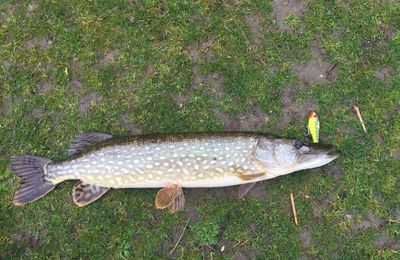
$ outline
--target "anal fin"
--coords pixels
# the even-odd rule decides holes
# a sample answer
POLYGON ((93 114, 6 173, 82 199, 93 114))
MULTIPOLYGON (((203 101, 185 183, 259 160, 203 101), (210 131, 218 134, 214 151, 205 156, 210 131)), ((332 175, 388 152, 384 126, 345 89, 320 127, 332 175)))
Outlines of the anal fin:
POLYGON ((81 207, 89 204, 100 198, 103 195, 109 190, 109 188, 100 186, 93 184, 83 183, 85 182, 80 181, 74 186, 73 191, 73 200, 75 204, 81 207))

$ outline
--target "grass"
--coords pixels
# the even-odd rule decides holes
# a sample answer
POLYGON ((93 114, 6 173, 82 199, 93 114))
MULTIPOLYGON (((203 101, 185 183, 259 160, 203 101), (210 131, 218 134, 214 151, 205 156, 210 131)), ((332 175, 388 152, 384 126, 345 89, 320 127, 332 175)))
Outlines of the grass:
POLYGON ((20 1, 4 0, 0 5, 0 141, 0 258, 80 258, 84 256, 107 258, 167 258, 189 215, 191 220, 184 236, 173 256, 180 259, 207 257, 219 259, 240 257, 277 258, 357 258, 392 259, 400 256, 400 184, 399 180, 400 152, 400 33, 400 4, 386 1, 312 1, 298 11, 288 5, 286 19, 277 21, 279 8, 267 1, 121 1, 20 1), (21 207, 12 206, 11 200, 18 186, 18 180, 9 169, 11 155, 30 154, 61 160, 67 157, 66 150, 76 134, 85 131, 95 131, 123 135, 136 132, 151 133, 193 131, 219 131, 236 128, 231 125, 243 118, 242 130, 260 130, 283 136, 304 139, 305 114, 310 106, 316 108, 321 120, 321 138, 323 142, 335 144, 344 155, 331 165, 318 169, 300 172, 258 184, 262 195, 247 197, 239 203, 231 196, 235 190, 231 188, 198 193, 186 190, 186 197, 191 209, 172 216, 153 207, 155 190, 113 190, 102 199, 88 207, 77 208, 71 198, 72 182, 67 182, 37 202, 21 207), (290 205, 289 192, 294 192, 300 223, 299 227, 294 225, 290 205), (360 107, 368 130, 365 134, 352 110, 353 104, 360 107), (315 71, 327 74, 323 64, 333 69, 334 79, 314 79, 315 71), (253 120, 254 111, 260 111, 262 116, 253 120), (315 70, 310 63, 320 60, 315 70))

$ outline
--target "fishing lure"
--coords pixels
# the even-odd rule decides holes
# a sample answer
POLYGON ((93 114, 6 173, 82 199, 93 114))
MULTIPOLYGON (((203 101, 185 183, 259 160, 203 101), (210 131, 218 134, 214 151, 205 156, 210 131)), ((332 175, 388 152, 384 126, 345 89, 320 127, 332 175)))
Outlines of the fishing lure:
POLYGON ((319 139, 319 135, 320 125, 319 120, 317 114, 313 111, 309 114, 307 130, 307 134, 310 136, 313 143, 318 143, 319 139))

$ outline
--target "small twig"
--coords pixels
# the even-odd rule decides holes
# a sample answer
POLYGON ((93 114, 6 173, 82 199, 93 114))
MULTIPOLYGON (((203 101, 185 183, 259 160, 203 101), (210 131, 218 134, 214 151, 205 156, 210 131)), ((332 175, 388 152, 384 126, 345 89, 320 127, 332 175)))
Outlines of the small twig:
POLYGON ((367 133, 367 131, 362 117, 359 109, 357 106, 354 106, 354 110, 356 113, 358 117, 360 122, 361 122, 362 127, 365 133, 367 133))
POLYGON ((176 243, 172 250, 171 250, 169 254, 172 255, 172 254, 178 245, 184 234, 188 224, 190 220, 190 218, 188 218, 188 219, 179 238, 176 243))
POLYGON ((242 245, 247 244, 250 240, 247 239, 243 241, 240 241, 233 246, 233 248, 235 248, 242 245))
POLYGON ((295 223, 298 227, 298 221, 297 214, 294 201, 293 193, 290 193, 291 201, 292 208, 295 222, 295 223))

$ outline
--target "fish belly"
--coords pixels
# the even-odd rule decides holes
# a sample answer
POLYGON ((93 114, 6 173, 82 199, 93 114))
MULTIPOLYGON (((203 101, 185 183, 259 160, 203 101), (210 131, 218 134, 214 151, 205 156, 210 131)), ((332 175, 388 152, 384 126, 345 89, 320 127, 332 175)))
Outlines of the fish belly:
POLYGON ((177 184, 183 187, 216 187, 236 185, 248 182, 238 177, 238 173, 253 174, 259 173, 259 169, 251 160, 251 154, 256 142, 256 138, 246 137, 222 137, 216 139, 196 140, 198 139, 169 142, 155 142, 147 144, 122 144, 105 147, 67 162, 47 166, 46 178, 55 183, 70 179, 79 179, 85 182, 102 186, 116 188, 137 188, 164 187, 170 184, 177 184))

